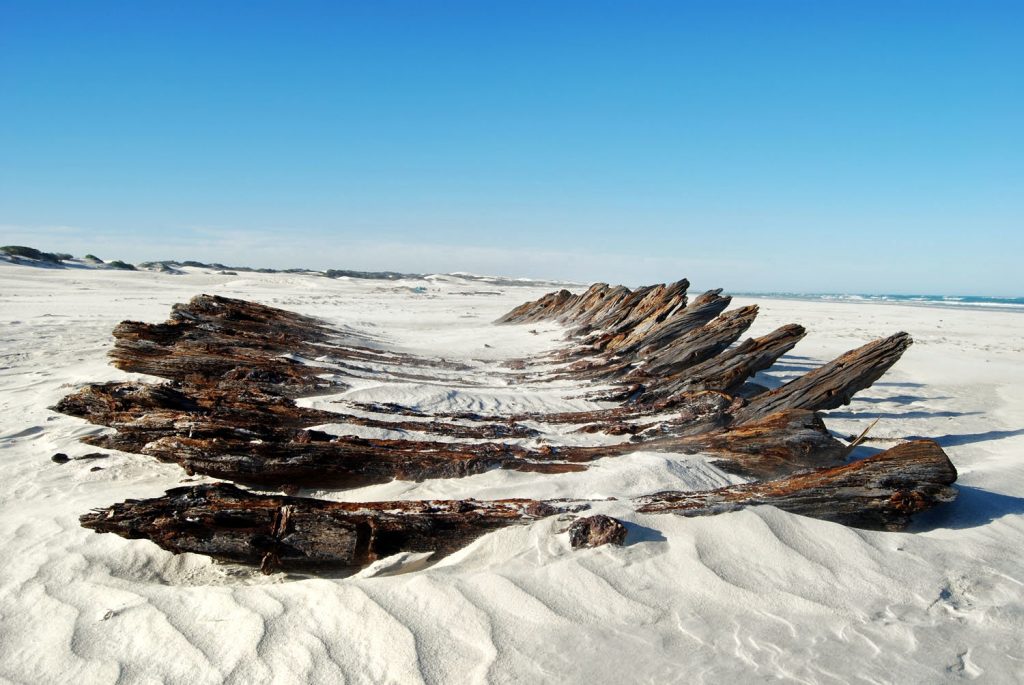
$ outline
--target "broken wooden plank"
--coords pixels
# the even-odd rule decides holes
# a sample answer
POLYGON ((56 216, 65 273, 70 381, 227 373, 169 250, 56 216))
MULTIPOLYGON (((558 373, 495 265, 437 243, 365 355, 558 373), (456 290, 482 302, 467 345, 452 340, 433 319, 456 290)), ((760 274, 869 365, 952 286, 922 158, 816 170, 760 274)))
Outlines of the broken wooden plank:
MULTIPOLYGON (((148 539, 172 553, 193 552, 224 561, 259 566, 263 571, 288 570, 352 573, 384 557, 403 552, 432 552, 437 559, 458 550, 490 531, 556 514, 586 508, 586 502, 549 502, 521 499, 489 501, 447 500, 347 503, 247 492, 227 483, 170 489, 164 496, 145 500, 128 500, 81 516, 83 527, 132 539, 148 539)), ((663 492, 633 500, 639 513, 717 514, 755 505, 772 505, 789 512, 867 529, 902 530, 913 515, 954 498, 955 469, 935 442, 926 440, 902 444, 873 457, 839 467, 809 471, 786 479, 727 487, 705 492, 663 492)), ((607 517, 590 517, 574 528, 573 547, 608 539, 621 545, 625 531, 621 524, 601 525, 596 537, 591 524, 607 517)))
POLYGON ((653 350, 637 369, 640 375, 650 378, 662 378, 669 382, 692 367, 716 356, 724 351, 737 340, 750 327, 757 315, 759 309, 755 304, 723 313, 700 327, 684 333, 662 347, 653 350))
POLYGON ((479 422, 467 425, 433 420, 383 420, 370 417, 300 407, 291 399, 254 390, 239 392, 234 389, 224 390, 221 385, 183 384, 106 383, 88 385, 61 399, 53 410, 113 428, 122 434, 137 433, 142 445, 161 437, 178 434, 187 425, 189 437, 232 437, 277 441, 289 439, 305 428, 325 423, 358 425, 403 432, 418 432, 467 439, 502 439, 535 437, 538 431, 516 422, 479 422))
POLYGON ((758 372, 769 368, 783 355, 789 351, 805 336, 806 332, 802 326, 790 324, 759 338, 746 340, 735 347, 705 361, 690 367, 683 373, 667 378, 648 379, 629 402, 667 409, 684 393, 712 390, 732 395, 736 395, 747 380, 758 372))
POLYGON ((352 573, 379 559, 401 552, 433 552, 436 559, 461 549, 487 532, 559 513, 565 509, 552 504, 526 499, 514 499, 479 502, 475 500, 443 500, 352 503, 250 493, 226 482, 171 489, 163 497, 128 501, 84 514, 79 520, 84 527, 103 533, 114 533, 129 539, 146 539, 173 553, 193 552, 224 561, 259 566, 265 571, 286 570, 352 573))
POLYGON ((706 492, 665 492, 637 499, 638 511, 642 513, 675 513, 685 515, 715 514, 755 505, 772 505, 789 512, 862 528, 894 531, 905 528, 914 514, 954 499, 957 492, 951 487, 958 475, 955 468, 938 444, 930 440, 919 440, 898 445, 872 457, 842 466, 803 473, 785 479, 726 487, 706 492))
MULTIPOLYGON (((323 487, 350 488, 399 480, 463 477, 497 469, 550 473, 578 471, 597 459, 620 456, 639 450, 715 454, 722 469, 741 474, 768 477, 830 462, 844 449, 811 412, 788 412, 735 429, 727 428, 728 412, 734 399, 719 392, 692 393, 675 405, 673 415, 638 423, 622 423, 618 430, 603 416, 574 415, 574 423, 593 425, 606 432, 634 435, 634 441, 593 447, 567 446, 526 447, 514 443, 446 441, 423 439, 376 439, 334 435, 307 428, 342 418, 329 412, 299 407, 291 399, 254 392, 237 395, 193 386, 189 395, 171 386, 130 383, 91 384, 61 401, 56 409, 116 429, 115 433, 83 438, 89 445, 139 453, 182 466, 188 472, 270 487, 323 487)), ((434 427, 454 425, 436 421, 434 427)), ((503 425, 480 423, 497 429, 503 425)))
POLYGON ((883 339, 877 340, 844 354, 835 360, 807 373, 775 390, 765 393, 753 399, 748 406, 735 413, 735 423, 742 423, 760 418, 784 409, 799 408, 818 410, 832 409, 849 403, 854 394, 870 386, 895 364, 913 342, 909 334, 902 332, 883 339))
MULTIPOLYGON (((161 324, 125 321, 114 328, 115 345, 110 354, 113 364, 122 370, 185 382, 194 377, 227 386, 238 384, 290 397, 307 396, 316 393, 345 390, 348 386, 337 378, 336 368, 375 375, 378 365, 404 366, 464 371, 472 368, 464 364, 418 357, 338 342, 346 333, 329 327, 322 321, 258 303, 218 296, 200 295, 186 303, 173 305, 170 320, 161 324)), ((391 371, 394 375, 424 379, 429 377, 391 371)))

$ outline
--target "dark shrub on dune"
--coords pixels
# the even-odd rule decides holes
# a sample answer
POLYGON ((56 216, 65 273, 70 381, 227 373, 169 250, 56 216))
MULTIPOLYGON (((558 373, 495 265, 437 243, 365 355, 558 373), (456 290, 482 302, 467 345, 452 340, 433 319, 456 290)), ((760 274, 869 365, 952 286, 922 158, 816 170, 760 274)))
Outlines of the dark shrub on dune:
POLYGON ((135 271, 137 270, 135 266, 131 264, 124 262, 120 260, 114 260, 106 264, 110 268, 124 270, 135 271))
POLYGON ((343 277, 361 279, 384 280, 417 279, 422 279, 424 275, 418 274, 410 274, 386 271, 387 272, 370 272, 347 270, 328 269, 322 273, 328 278, 334 279, 343 277))
POLYGON ((10 256, 30 259, 53 264, 61 264, 63 259, 71 259, 73 255, 63 254, 58 254, 43 252, 37 249, 25 246, 2 246, 0 251, 10 256))

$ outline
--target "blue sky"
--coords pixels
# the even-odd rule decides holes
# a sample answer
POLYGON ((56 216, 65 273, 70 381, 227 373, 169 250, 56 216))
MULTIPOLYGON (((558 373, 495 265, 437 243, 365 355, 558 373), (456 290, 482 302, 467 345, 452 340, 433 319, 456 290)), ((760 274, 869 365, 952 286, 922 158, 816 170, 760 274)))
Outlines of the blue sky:
POLYGON ((860 1, 548 2, 14 2, 0 0, 0 242, 124 259, 191 258, 257 266, 483 272, 638 284, 680 278, 731 290, 1024 295, 1024 2, 860 1))

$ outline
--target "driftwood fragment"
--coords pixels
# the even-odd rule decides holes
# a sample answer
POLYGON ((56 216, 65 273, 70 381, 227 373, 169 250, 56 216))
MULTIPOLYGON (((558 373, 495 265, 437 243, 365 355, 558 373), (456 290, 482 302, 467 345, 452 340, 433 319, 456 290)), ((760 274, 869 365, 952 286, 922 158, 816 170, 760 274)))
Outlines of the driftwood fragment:
POLYGON ((577 519, 571 524, 568 531, 570 544, 573 549, 590 548, 609 544, 619 546, 624 544, 627 534, 627 528, 618 520, 604 515, 594 515, 577 519))

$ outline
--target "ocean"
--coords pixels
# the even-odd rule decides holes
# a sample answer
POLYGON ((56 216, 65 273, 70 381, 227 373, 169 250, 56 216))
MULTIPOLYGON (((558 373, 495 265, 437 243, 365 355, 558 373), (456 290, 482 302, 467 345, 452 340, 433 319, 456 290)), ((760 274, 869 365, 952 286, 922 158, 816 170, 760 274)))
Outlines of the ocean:
POLYGON ((917 295, 895 294, 844 294, 822 293, 747 292, 745 293, 732 293, 738 296, 827 301, 870 302, 960 308, 964 307, 1007 310, 1024 312, 1024 297, 998 297, 963 295, 917 295))

